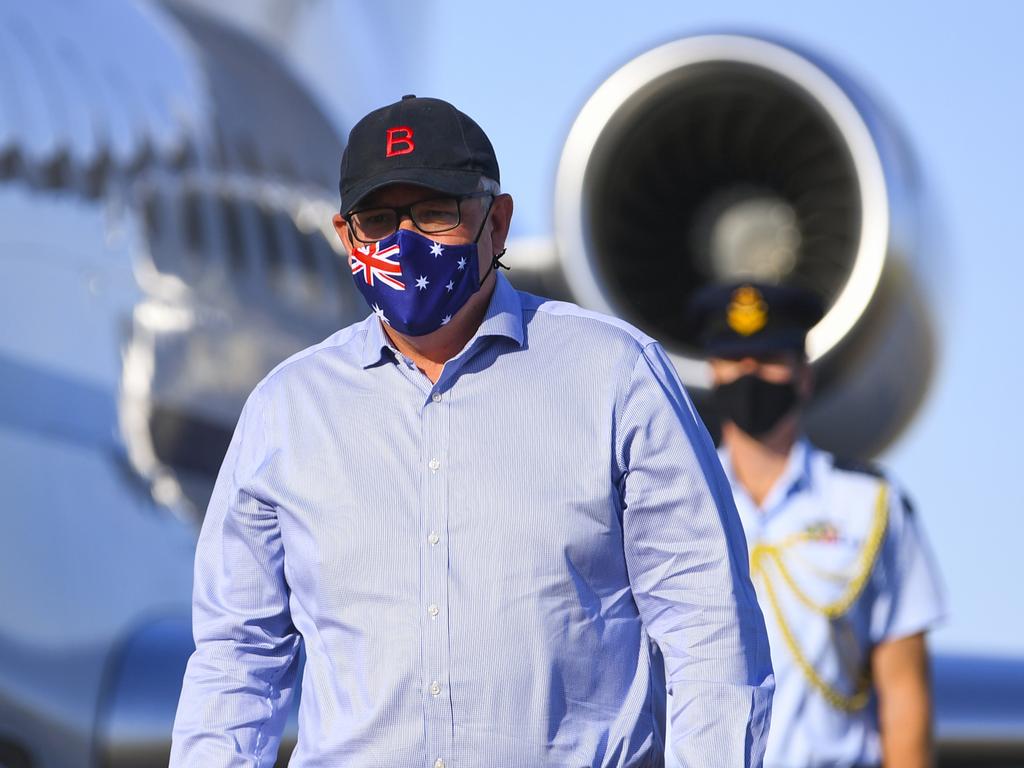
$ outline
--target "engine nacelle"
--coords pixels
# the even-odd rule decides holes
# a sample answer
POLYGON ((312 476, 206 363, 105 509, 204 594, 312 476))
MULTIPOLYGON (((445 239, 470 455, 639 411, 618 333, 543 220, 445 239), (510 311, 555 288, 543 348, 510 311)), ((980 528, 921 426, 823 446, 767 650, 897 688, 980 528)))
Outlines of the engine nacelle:
POLYGON ((914 206, 920 197, 911 158, 894 127, 858 87, 833 68, 790 47, 748 36, 710 35, 682 39, 656 48, 627 63, 600 86, 582 109, 564 145, 556 185, 555 238, 562 275, 547 284, 563 282, 572 298, 585 306, 626 318, 663 342, 699 405, 706 397, 710 375, 696 348, 686 311, 687 300, 704 284, 745 278, 800 285, 819 293, 828 311, 808 337, 809 357, 816 371, 818 392, 808 414, 808 430, 816 443, 844 455, 865 456, 879 452, 902 431, 922 401, 934 364, 934 341, 911 257, 918 247, 914 206))

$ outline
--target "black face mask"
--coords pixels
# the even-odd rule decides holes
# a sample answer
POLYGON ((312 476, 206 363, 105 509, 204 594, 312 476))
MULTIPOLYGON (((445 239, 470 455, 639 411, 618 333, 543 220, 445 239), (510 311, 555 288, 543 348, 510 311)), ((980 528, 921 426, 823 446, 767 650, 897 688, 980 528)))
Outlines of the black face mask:
POLYGON ((777 383, 769 382, 753 374, 747 374, 729 383, 715 387, 712 393, 714 405, 723 419, 731 421, 744 432, 755 437, 762 435, 772 430, 784 416, 792 410, 799 400, 795 382, 777 383))

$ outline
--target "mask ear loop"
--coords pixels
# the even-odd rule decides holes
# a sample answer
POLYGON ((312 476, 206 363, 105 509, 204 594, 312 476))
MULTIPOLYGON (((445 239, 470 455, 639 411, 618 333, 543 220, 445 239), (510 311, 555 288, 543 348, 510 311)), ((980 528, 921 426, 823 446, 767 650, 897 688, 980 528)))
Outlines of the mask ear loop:
MULTIPOLYGON (((500 252, 493 255, 490 265, 487 271, 481 278, 478 284, 478 291, 489 275, 491 271, 496 271, 499 267, 509 271, 511 268, 500 261, 501 257, 506 253, 507 249, 503 248, 500 252)), ((493 195, 485 213, 484 219, 476 236, 473 243, 477 243, 481 237, 496 198, 493 195)))
POLYGON ((478 291, 492 271, 497 271, 499 267, 508 270, 512 269, 508 266, 500 261, 501 257, 505 254, 507 249, 503 249, 498 253, 493 255, 490 265, 488 269, 481 278, 478 284, 478 291))

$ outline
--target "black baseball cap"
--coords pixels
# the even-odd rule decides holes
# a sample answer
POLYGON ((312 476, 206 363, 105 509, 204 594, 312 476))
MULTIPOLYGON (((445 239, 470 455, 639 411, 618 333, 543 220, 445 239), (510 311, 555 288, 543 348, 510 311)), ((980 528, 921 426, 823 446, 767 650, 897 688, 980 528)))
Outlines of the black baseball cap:
POLYGON ((352 128, 341 162, 340 177, 341 213, 348 213, 368 194, 381 187, 395 183, 415 184, 453 195, 464 195, 477 191, 480 178, 487 177, 500 182, 498 163, 491 143, 479 125, 448 102, 438 99, 406 95, 400 101, 369 113, 352 128))
POLYGON ((789 351, 804 352, 807 332, 823 317, 823 304, 817 295, 805 289, 789 285, 778 285, 753 282, 709 285, 697 292, 690 304, 690 320, 701 348, 708 355, 714 357, 757 356, 789 351))

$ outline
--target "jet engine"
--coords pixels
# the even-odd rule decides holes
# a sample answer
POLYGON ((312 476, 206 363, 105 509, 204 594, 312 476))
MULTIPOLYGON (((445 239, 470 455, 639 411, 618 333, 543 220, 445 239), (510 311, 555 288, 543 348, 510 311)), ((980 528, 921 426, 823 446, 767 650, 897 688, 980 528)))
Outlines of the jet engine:
POLYGON ((560 160, 555 195, 555 238, 560 274, 545 275, 547 286, 562 284, 577 303, 627 319, 662 341, 699 406, 705 405, 710 372, 700 358, 686 311, 688 299, 704 284, 748 278, 804 286, 821 296, 828 311, 808 336, 808 353, 817 377, 817 395, 808 415, 808 432, 818 444, 847 456, 864 457, 881 451, 903 430, 921 404, 934 367, 935 345, 923 295, 926 283, 915 271, 922 246, 917 231, 920 190, 913 161, 893 122, 846 76, 819 58, 765 39, 736 35, 704 35, 673 41, 633 59, 604 82, 585 104, 570 131, 560 160))

